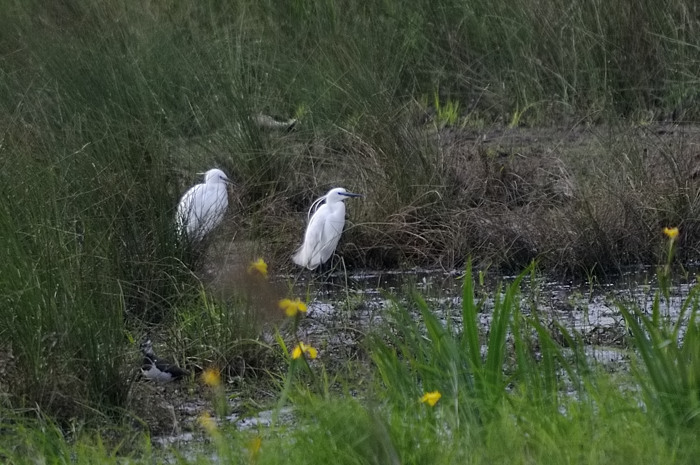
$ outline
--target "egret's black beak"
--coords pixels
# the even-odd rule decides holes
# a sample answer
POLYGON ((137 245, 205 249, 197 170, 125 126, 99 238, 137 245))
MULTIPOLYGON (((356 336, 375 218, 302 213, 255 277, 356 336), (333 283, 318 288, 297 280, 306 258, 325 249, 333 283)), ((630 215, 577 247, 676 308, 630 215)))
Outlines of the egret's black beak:
POLYGON ((348 197, 363 197, 363 195, 362 194, 358 194, 347 192, 342 192, 338 194, 348 197))

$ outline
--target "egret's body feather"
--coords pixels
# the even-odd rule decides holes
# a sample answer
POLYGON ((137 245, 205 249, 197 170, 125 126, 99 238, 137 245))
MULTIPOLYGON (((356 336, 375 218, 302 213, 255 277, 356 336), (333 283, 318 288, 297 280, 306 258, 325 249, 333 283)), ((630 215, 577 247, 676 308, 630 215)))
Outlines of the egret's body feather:
POLYGON ((345 209, 344 200, 350 197, 356 197, 360 195, 349 193, 343 188, 336 188, 331 190, 324 196, 314 201, 309 211, 310 218, 302 245, 298 248, 292 259, 296 264, 312 270, 328 260, 334 252, 337 246, 344 227, 345 219, 345 209))
POLYGON ((226 175, 220 169, 212 169, 205 173, 204 183, 198 184, 192 187, 182 196, 177 209, 177 222, 179 234, 191 242, 199 242, 222 221, 228 206, 228 197, 226 185, 229 181, 226 175))

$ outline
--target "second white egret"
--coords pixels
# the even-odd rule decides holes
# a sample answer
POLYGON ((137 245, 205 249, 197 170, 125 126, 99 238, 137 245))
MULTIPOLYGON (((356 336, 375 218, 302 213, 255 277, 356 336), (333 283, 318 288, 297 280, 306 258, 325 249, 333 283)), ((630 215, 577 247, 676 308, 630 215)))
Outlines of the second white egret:
POLYGON ((333 188, 326 194, 313 202, 308 214, 309 220, 303 243, 292 257, 294 263, 312 270, 328 260, 335 251, 344 227, 345 219, 345 207, 344 200, 353 197, 361 197, 361 195, 348 192, 343 188, 333 188))
POLYGON ((225 185, 230 182, 225 173, 219 169, 212 169, 204 173, 204 183, 198 184, 190 188, 180 199, 177 209, 177 224, 179 233, 191 242, 198 242, 222 221, 228 206, 228 193, 225 185))

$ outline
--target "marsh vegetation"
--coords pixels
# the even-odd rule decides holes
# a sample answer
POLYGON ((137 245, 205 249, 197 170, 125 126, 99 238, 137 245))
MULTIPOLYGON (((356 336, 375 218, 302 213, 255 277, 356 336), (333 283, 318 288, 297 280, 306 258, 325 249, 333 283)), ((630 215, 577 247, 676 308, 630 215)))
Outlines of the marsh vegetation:
MULTIPOLYGON (((423 463, 485 462, 548 463, 692 463, 697 454, 698 366, 697 295, 692 288, 674 321, 661 317, 674 271, 691 282, 684 270, 700 253, 699 7, 693 1, 522 1, 497 0, 388 2, 301 1, 219 2, 0 0, 0 419, 0 456, 6 462, 110 462, 155 460, 145 417, 159 404, 167 410, 172 398, 195 397, 215 417, 230 413, 220 396, 236 396, 243 414, 292 404, 296 421, 251 432, 203 420, 197 428, 221 457, 254 462, 423 463), (420 296, 405 292, 355 348, 313 361, 299 334, 304 312, 290 319, 277 307, 280 299, 310 303, 314 296, 299 291, 300 272, 289 260, 303 233, 306 212, 313 199, 337 185, 365 195, 348 207, 348 222, 338 250, 345 270, 425 268, 466 271, 458 325, 440 321, 420 296), (474 295, 473 284, 486 275, 529 273, 561 279, 593 279, 633 267, 659 267, 659 300, 648 312, 630 305, 620 308, 632 370, 611 374, 585 359, 584 341, 564 327, 542 324, 536 305, 526 309, 518 281, 474 295), (221 167, 234 182, 225 221, 197 251, 180 247, 174 225, 176 202, 202 170, 221 167), (164 391, 138 380, 138 343, 149 334, 168 355, 198 375, 164 391), (291 131, 260 126, 266 116, 298 120, 291 131), (224 389, 201 384, 199 373, 208 368, 219 370, 224 389), (249 265, 262 256, 269 266, 269 278, 249 272, 249 265), (489 331, 472 323, 482 310, 491 314, 489 331), (681 230, 672 240, 661 233, 666 226, 681 230)), ((358 304, 340 278, 339 293, 349 314, 358 304)))

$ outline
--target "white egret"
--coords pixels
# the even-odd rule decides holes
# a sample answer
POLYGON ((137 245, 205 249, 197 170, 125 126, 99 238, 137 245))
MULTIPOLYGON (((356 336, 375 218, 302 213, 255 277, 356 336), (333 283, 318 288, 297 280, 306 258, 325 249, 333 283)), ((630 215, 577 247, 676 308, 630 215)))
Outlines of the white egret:
POLYGON ((345 207, 344 200, 351 197, 361 197, 361 195, 348 192, 343 188, 333 188, 325 195, 314 201, 308 213, 309 220, 303 243, 291 259, 298 265, 313 270, 330 258, 337 247, 345 222, 345 207))
POLYGON ((143 376, 150 380, 162 383, 166 383, 184 377, 189 376, 189 372, 168 361, 159 359, 154 352, 151 339, 144 341, 141 345, 141 349, 143 356, 143 360, 141 369, 143 376))
POLYGON ((190 188, 180 199, 177 209, 177 224, 180 235, 185 237, 191 242, 198 242, 222 221, 228 206, 228 196, 226 184, 230 182, 225 173, 219 169, 212 169, 204 173, 204 183, 198 184, 190 188))

